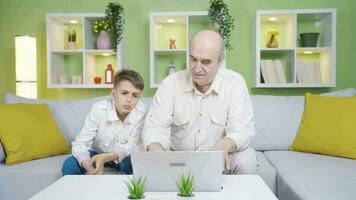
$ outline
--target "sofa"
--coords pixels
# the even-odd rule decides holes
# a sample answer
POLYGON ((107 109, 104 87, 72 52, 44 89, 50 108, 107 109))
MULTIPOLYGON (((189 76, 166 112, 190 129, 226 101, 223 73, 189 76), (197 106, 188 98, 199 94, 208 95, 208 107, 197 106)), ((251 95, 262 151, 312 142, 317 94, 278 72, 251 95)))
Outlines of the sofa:
MULTIPOLYGON (((255 115, 256 129, 256 134, 250 145, 257 150, 258 172, 267 185, 276 195, 280 200, 326 200, 330 199, 351 200, 356 199, 356 160, 315 154, 290 151, 289 148, 293 142, 298 130, 304 109, 305 96, 283 96, 251 95, 255 115)), ((10 166, 5 165, 3 150, 0 145, 0 200, 18 200, 27 199, 57 180, 61 177, 61 167, 63 162, 69 155, 62 155, 29 161, 24 163, 10 166)), ((102 97, 80 100, 36 100, 19 97, 12 94, 6 94, 3 101, 7 104, 14 103, 47 103, 58 126, 68 143, 75 139, 81 128, 92 104, 108 97, 102 97)), ((355 96, 356 91, 353 87, 333 92, 322 94, 328 96, 355 96)), ((149 106, 151 98, 142 98, 143 102, 149 106)), ((106 169, 105 174, 117 173, 112 170, 106 169)))

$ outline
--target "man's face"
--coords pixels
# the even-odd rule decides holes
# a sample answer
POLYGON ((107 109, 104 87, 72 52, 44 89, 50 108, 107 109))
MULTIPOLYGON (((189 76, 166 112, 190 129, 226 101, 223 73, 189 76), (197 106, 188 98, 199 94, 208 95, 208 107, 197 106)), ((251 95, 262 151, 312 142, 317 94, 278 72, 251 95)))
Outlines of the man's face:
POLYGON ((111 96, 112 94, 115 104, 115 108, 118 113, 124 115, 128 114, 136 105, 140 98, 140 96, 141 90, 136 88, 133 84, 128 81, 124 81, 120 82, 118 86, 116 88, 112 89, 111 96))
POLYGON ((193 40, 190 48, 189 67, 192 76, 193 82, 199 86, 207 86, 211 84, 214 78, 221 63, 219 59, 219 48, 214 44, 208 44, 201 42, 198 40, 193 40))

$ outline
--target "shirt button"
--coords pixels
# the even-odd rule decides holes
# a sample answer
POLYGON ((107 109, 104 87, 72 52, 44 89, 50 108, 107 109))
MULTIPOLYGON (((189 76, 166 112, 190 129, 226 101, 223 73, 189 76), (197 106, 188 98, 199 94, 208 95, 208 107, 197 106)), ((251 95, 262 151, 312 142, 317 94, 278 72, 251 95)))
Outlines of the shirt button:
POLYGON ((202 116, 201 112, 199 115, 200 116, 202 116))
POLYGON ((199 128, 198 133, 200 133, 200 129, 199 128))

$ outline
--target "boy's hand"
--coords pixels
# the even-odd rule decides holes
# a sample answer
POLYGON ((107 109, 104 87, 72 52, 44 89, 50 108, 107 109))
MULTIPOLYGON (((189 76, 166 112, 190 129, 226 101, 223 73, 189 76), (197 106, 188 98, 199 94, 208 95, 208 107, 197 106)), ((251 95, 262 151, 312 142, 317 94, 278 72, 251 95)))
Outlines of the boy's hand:
POLYGON ((104 165, 105 163, 113 160, 117 160, 118 158, 117 154, 114 152, 110 152, 106 153, 98 154, 92 157, 91 162, 96 164, 96 166, 95 170, 90 174, 94 175, 100 175, 102 174, 104 169, 104 165))
POLYGON ((92 174, 95 170, 95 169, 92 165, 92 164, 91 160, 86 160, 82 162, 82 167, 90 174, 92 174))

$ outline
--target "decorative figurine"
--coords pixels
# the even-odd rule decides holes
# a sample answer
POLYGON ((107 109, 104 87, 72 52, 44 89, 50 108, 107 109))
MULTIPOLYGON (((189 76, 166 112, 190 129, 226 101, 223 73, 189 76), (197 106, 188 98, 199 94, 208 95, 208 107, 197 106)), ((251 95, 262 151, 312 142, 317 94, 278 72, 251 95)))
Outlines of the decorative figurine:
POLYGON ((269 31, 268 29, 269 40, 268 38, 267 45, 266 43, 267 48, 278 48, 278 44, 277 37, 275 36, 279 35, 279 33, 278 29, 270 29, 269 31))
POLYGON ((172 49, 176 49, 176 44, 175 46, 176 39, 172 34, 169 38, 169 48, 172 49))

